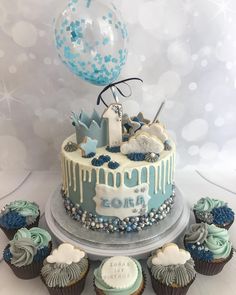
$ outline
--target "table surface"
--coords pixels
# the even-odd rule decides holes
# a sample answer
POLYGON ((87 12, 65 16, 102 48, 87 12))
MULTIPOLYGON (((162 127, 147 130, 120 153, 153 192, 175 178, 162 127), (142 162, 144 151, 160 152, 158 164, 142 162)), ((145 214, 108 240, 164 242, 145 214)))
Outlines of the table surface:
MULTIPOLYGON (((229 203, 231 208, 236 212, 236 170, 225 172, 226 171, 197 170, 189 169, 187 170, 181 170, 176 172, 176 183, 190 206, 203 196, 208 196, 221 199, 229 203)), ((18 199, 32 200, 38 203, 43 213, 44 207, 49 196, 53 193, 60 183, 60 174, 52 171, 36 171, 32 172, 28 171, 0 171, 0 207, 9 202, 18 199)), ((227 264, 222 272, 216 276, 209 277, 198 274, 194 283, 188 293, 190 295, 218 295, 222 294, 227 295, 231 295, 236 293, 236 282, 235 278, 236 272, 236 260, 235 257, 227 264)), ((0 259, 0 295, 44 295, 48 294, 47 290, 39 278, 26 281, 18 279, 4 262, 0 259)), ((92 287, 93 268, 97 265, 93 261, 92 269, 89 273, 86 283, 86 287, 83 293, 85 295, 95 294, 92 287)), ((0 231, 0 251, 2 251, 8 241, 4 234, 0 231)), ((236 222, 230 229, 231 240, 236 246, 236 222)), ((144 295, 150 295, 154 294, 151 287, 149 277, 147 277, 147 284, 144 295)))

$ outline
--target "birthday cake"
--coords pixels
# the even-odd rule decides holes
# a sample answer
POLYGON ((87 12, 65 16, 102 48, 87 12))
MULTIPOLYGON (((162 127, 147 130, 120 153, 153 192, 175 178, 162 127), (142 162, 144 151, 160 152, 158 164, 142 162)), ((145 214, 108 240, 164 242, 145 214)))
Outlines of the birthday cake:
POLYGON ((76 132, 63 142, 61 152, 62 176, 62 192, 65 208, 72 218, 80 222, 89 229, 111 232, 124 232, 139 231, 164 219, 170 211, 174 201, 174 192, 173 185, 175 165, 175 144, 168 135, 165 128, 158 120, 151 122, 143 117, 142 112, 132 118, 122 112, 122 105, 118 103, 111 103, 101 117, 95 110, 91 116, 82 111, 80 114, 73 113, 72 119, 76 132))
POLYGON ((91 84, 105 87, 98 96, 97 104, 102 101, 107 108, 101 116, 95 110, 91 116, 83 112, 79 114, 73 112, 72 121, 75 128, 75 133, 65 140, 62 146, 61 157, 63 182, 62 191, 65 207, 70 216, 90 229, 111 232, 123 232, 138 231, 165 218, 173 204, 173 186, 175 154, 175 145, 158 119, 162 105, 152 121, 145 119, 142 112, 132 117, 123 113, 122 104, 119 103, 118 94, 125 97, 130 96, 132 92, 130 86, 126 83, 131 80, 143 81, 139 78, 133 78, 117 81, 128 55, 128 31, 120 13, 113 3, 105 4, 103 0, 91 1, 74 1, 68 2, 64 9, 55 20, 55 36, 57 52, 64 65, 75 75, 91 84), (111 90, 115 99, 115 103, 107 104, 102 96, 106 90, 111 90), (125 94, 119 87, 123 82, 130 90, 130 95, 125 94))

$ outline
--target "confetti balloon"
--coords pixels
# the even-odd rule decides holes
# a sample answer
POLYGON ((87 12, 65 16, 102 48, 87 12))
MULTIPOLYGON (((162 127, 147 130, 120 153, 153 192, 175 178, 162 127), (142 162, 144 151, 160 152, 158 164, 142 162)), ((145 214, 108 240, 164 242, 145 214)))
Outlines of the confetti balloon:
POLYGON ((56 45, 59 56, 63 62, 74 74, 91 83, 97 85, 108 85, 117 79, 126 60, 127 54, 127 38, 128 38, 126 26, 123 21, 119 12, 113 4, 108 1, 100 0, 70 0, 68 4, 55 20, 55 31, 56 45))

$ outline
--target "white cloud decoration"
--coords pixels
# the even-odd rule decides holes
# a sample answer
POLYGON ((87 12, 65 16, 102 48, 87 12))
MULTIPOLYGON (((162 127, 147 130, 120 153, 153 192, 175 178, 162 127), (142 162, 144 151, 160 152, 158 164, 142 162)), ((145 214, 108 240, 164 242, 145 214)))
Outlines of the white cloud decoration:
POLYGON ((137 131, 136 135, 141 134, 139 133, 145 132, 152 136, 155 136, 164 143, 167 139, 168 141, 168 136, 166 132, 164 127, 159 123, 152 123, 154 124, 147 125, 143 125, 141 129, 142 130, 137 131))
POLYGON ((133 136, 126 142, 121 145, 121 153, 125 154, 136 153, 146 153, 150 152, 159 153, 163 151, 164 147, 163 143, 155 136, 149 135, 148 133, 142 132, 137 135, 133 136))
POLYGON ((161 265, 166 266, 171 265, 184 264, 191 258, 190 253, 184 250, 185 249, 181 249, 175 244, 171 243, 163 246, 162 249, 157 250, 156 255, 153 257, 152 262, 153 265, 161 265))
POLYGON ((57 249, 53 250, 52 254, 47 257, 47 262, 50 263, 64 263, 69 265, 72 263, 77 263, 85 256, 85 252, 80 250, 72 245, 67 243, 62 243, 57 249))

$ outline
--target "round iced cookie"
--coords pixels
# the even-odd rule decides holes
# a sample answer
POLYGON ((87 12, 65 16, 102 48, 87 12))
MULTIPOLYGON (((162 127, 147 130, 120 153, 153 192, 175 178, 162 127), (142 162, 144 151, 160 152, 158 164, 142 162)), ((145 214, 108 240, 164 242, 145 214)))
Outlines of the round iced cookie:
POLYGON ((138 271, 137 266, 133 260, 131 258, 122 256, 117 256, 111 258, 104 263, 102 268, 101 273, 102 278, 106 284, 113 288, 120 289, 124 288, 128 288, 134 284, 136 280, 138 275, 138 271))

